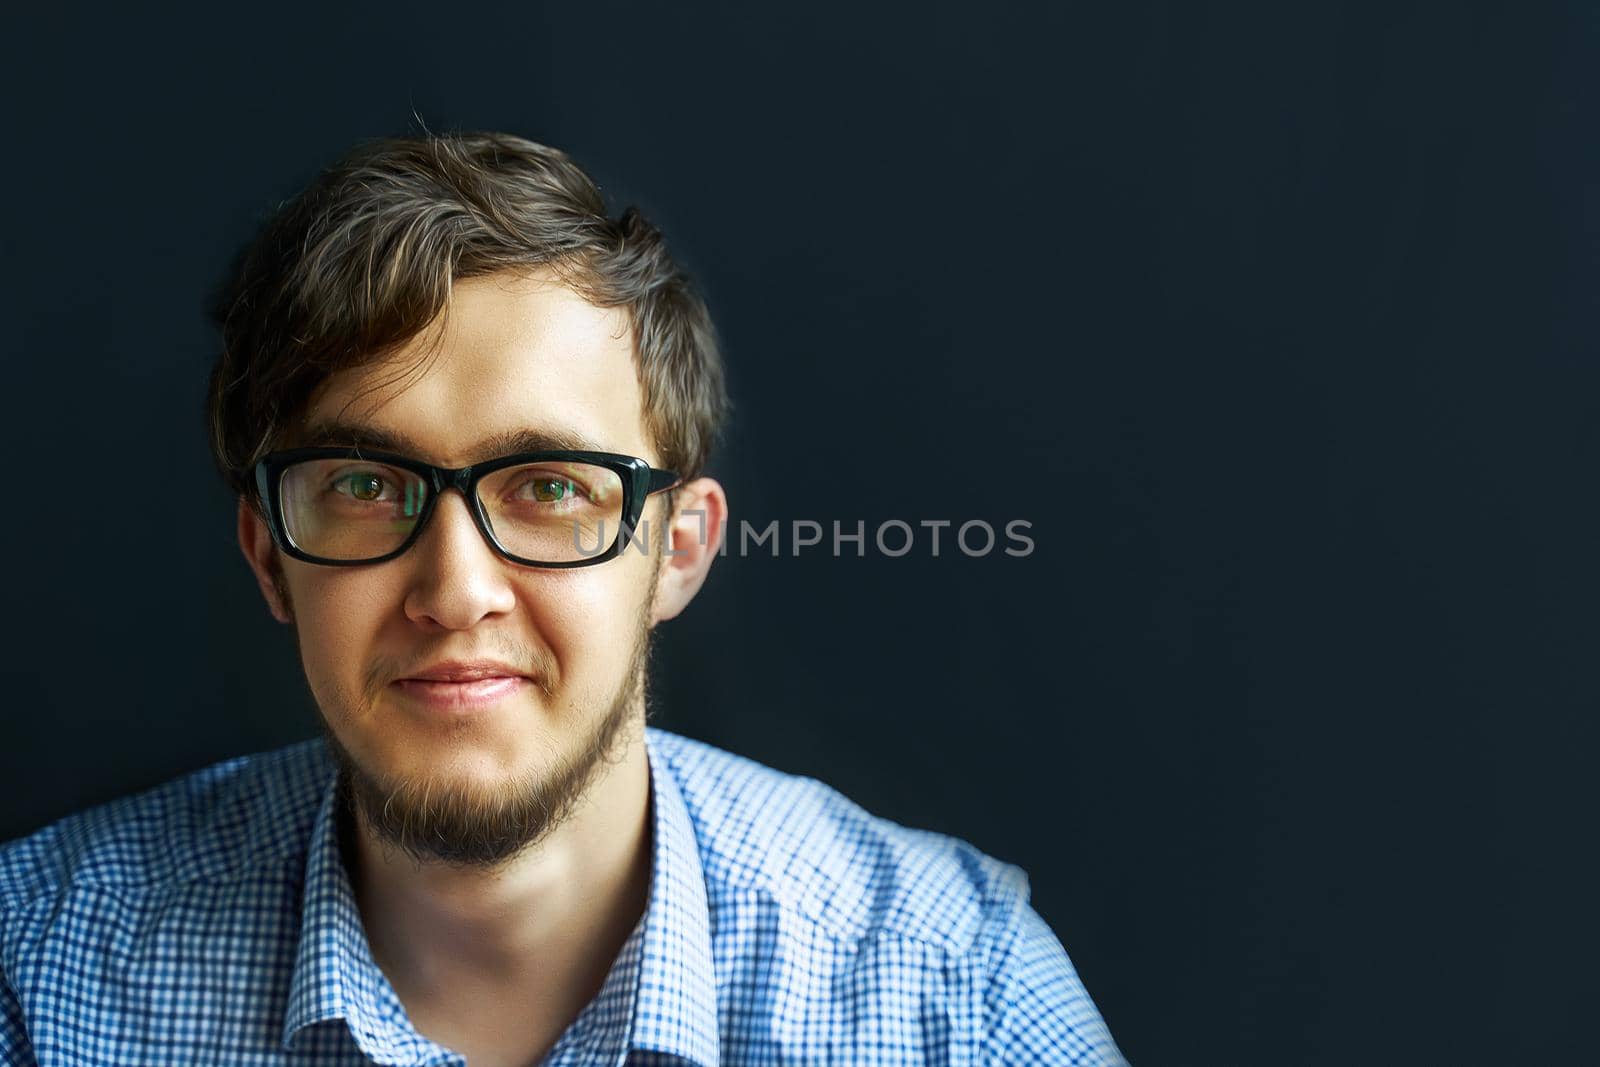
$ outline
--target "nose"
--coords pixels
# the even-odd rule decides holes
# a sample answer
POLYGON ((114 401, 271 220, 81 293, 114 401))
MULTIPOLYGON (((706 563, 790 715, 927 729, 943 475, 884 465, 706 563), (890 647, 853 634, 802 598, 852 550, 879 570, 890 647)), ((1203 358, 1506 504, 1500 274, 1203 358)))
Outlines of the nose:
POLYGON ((479 530, 461 492, 448 489, 438 497, 427 526, 404 557, 412 567, 412 577, 405 601, 406 616, 420 625, 452 630, 466 630, 489 616, 511 612, 515 602, 515 594, 507 572, 510 564, 498 555, 479 530))

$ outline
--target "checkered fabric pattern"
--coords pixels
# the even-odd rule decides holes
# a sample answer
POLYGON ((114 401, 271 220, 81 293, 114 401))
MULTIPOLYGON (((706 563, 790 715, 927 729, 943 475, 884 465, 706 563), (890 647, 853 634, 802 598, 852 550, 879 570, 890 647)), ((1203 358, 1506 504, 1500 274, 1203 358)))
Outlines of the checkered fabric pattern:
MULTIPOLYGON (((651 727, 647 732, 653 803, 653 866, 648 906, 600 989, 543 1060, 552 1067, 586 1064, 1118 1064, 1124 1061, 1056 937, 1031 908, 1024 873, 949 837, 904 828, 871 816, 828 787, 651 727)), ((419 1033, 371 955, 338 845, 334 764, 320 740, 216 765, 145 793, 82 813, 0 848, 0 1063, 20 1065, 463 1064, 464 1058, 419 1033)))

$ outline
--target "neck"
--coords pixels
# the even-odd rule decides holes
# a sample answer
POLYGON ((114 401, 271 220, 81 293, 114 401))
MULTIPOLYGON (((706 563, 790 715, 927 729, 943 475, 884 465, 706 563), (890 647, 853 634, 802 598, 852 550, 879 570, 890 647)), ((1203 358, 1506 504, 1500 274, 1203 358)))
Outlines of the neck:
POLYGON ((472 984, 551 980, 558 976, 598 989, 615 956, 645 909, 651 865, 649 770, 641 722, 617 743, 626 750, 617 762, 603 763, 570 816, 537 844, 494 868, 461 868, 433 862, 421 863, 380 841, 363 818, 354 819, 352 883, 374 958, 398 989, 434 990, 470 977, 472 984))

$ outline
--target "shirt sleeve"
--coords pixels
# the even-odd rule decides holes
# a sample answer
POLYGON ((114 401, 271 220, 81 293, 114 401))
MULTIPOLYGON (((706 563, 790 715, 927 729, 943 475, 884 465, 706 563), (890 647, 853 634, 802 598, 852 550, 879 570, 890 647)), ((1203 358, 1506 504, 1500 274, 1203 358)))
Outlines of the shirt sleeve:
POLYGON ((0 970, 0 1062, 11 1067, 32 1067, 36 1062, 25 1026, 20 1003, 4 972, 0 970))
POLYGON ((1023 897, 1014 899, 1001 911, 985 1007, 986 1026, 983 1062, 994 1065, 1037 1064, 1069 1064, 1078 1067, 1123 1067, 1127 1064, 1057 937, 1023 897))

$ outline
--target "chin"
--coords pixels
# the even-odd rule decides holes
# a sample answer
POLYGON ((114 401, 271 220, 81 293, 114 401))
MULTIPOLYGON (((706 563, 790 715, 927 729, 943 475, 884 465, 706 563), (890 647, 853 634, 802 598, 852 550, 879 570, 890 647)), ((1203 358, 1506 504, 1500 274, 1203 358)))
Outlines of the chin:
POLYGON ((502 789, 516 782, 538 777, 545 771, 548 760, 538 758, 523 746, 514 747, 482 738, 456 737, 445 741, 398 752, 382 766, 370 766, 367 770, 380 772, 374 777, 418 781, 430 781, 449 788, 487 792, 502 789))

